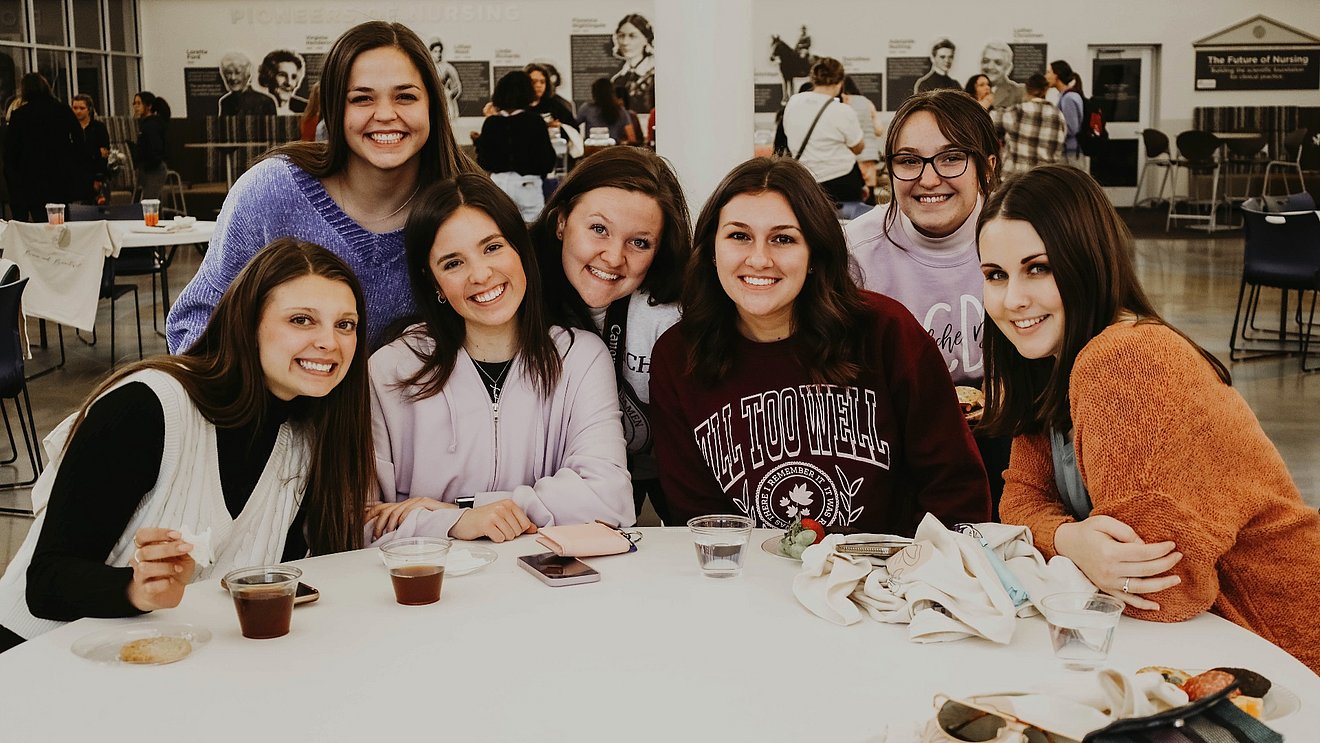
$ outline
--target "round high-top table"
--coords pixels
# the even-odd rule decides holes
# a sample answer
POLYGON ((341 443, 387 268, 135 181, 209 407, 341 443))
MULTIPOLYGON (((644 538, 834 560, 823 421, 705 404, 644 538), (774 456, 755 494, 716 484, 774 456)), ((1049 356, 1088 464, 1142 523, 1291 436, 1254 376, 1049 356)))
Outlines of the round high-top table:
MULTIPOLYGON (((544 551, 529 535, 495 547, 499 559, 474 574, 446 578, 440 603, 421 607, 399 606, 376 549, 299 561, 304 581, 321 589, 320 601, 295 609, 290 635, 272 640, 242 639, 231 600, 214 579, 190 586, 181 607, 125 620, 79 620, 0 655, 0 740, 135 741, 168 738, 192 741, 532 740, 537 741, 882 741, 888 725, 909 729, 931 717, 933 695, 1017 690, 1070 678, 1053 655, 1043 620, 1022 620, 1007 647, 976 639, 925 645, 909 642, 906 627, 870 621, 842 628, 813 616, 796 601, 790 587, 799 565, 759 549, 772 530, 754 531, 742 576, 727 581, 702 577, 687 529, 644 529, 638 552, 588 560, 603 576, 599 583, 551 588, 516 566, 517 556, 544 551), (69 651, 77 639, 108 627, 167 621, 208 627, 214 638, 180 663, 148 667, 96 664, 69 651)), ((1223 665, 1256 669, 1301 698, 1300 711, 1269 723, 1295 741, 1309 740, 1320 726, 1320 679, 1280 649, 1223 619, 1207 614, 1179 625, 1121 620, 1109 664, 1128 673, 1153 664, 1199 669, 1223 665)))

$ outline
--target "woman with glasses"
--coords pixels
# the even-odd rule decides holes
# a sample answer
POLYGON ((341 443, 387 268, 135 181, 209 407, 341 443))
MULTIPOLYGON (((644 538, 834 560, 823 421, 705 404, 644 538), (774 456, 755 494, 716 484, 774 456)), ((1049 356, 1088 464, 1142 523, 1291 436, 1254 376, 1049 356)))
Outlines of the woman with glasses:
POLYGON ((762 527, 783 528, 799 515, 827 525, 910 536, 928 511, 946 523, 986 521, 990 510, 984 471, 961 415, 941 355, 923 329, 898 302, 857 288, 835 209, 806 167, 789 158, 758 158, 738 166, 722 182, 699 216, 683 288, 681 321, 657 341, 651 373, 651 407, 661 483, 676 522, 707 513, 742 513, 762 527))
MULTIPOLYGON (((886 208, 876 209, 846 226, 849 247, 863 271, 863 288, 894 298, 906 306, 936 341, 955 384, 979 387, 984 374, 981 347, 983 317, 982 284, 975 230, 983 199, 997 186, 999 178, 998 143, 991 118, 981 105, 960 90, 937 90, 909 97, 895 114, 884 151, 894 199, 886 208)), ((992 493, 1002 492, 1001 472, 1007 463, 1007 441, 982 442, 982 455, 988 459, 992 493)))

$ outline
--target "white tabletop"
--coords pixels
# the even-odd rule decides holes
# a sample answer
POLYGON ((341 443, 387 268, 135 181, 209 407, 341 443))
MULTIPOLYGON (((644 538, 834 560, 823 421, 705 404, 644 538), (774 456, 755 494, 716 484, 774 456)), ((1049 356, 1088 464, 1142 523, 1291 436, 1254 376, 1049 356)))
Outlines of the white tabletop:
MULTIPOLYGON (((215 228, 215 221, 195 221, 188 229, 168 231, 160 229, 148 229, 141 220, 109 220, 108 224, 112 241, 118 249, 125 247, 161 247, 209 242, 215 228)), ((171 220, 162 220, 161 225, 169 224, 171 220)))
MULTIPOLYGON (((0 735, 7 740, 137 741, 163 735, 191 741, 273 740, 374 741, 402 734, 401 740, 651 740, 878 741, 889 723, 910 727, 931 717, 933 695, 1015 690, 1070 677, 1052 656, 1044 622, 1023 619, 1009 647, 975 639, 923 646, 907 641, 905 626, 872 622, 841 628, 810 615, 792 596, 791 582, 800 565, 762 552, 758 544, 774 532, 755 531, 742 577, 723 581, 701 577, 686 529, 648 529, 637 553, 588 560, 603 575, 600 583, 547 588, 516 565, 516 556, 543 551, 529 536, 495 547, 501 557, 482 571, 445 580, 441 602, 427 607, 399 607, 375 549, 301 561, 305 581, 321 589, 321 601, 295 610, 291 634, 275 640, 244 640, 231 602, 214 581, 190 587, 181 607, 130 620, 80 620, 0 655, 0 735), (96 629, 152 621, 181 621, 207 626, 214 640, 180 663, 156 667, 100 666, 70 653, 71 643, 96 629)), ((1220 665, 1250 667, 1297 693, 1302 710, 1270 724, 1301 742, 1320 728, 1320 678, 1277 648, 1218 617, 1206 615, 1174 626, 1122 619, 1111 658, 1111 665, 1127 672, 1152 663, 1198 669, 1220 665)))

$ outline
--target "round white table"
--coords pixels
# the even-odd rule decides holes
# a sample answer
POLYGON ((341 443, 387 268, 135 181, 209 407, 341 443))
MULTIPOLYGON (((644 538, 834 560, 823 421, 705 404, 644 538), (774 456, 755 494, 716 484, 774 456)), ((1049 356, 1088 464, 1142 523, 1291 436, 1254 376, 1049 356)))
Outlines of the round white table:
MULTIPOLYGON (((976 639, 922 646, 908 641, 905 626, 870 622, 840 628, 810 614, 792 597, 791 582, 800 565, 762 552, 758 545, 774 532, 754 531, 742 576, 729 581, 702 577, 687 529, 648 529, 637 553, 587 560, 603 575, 599 583, 550 588, 516 566, 516 556, 543 551, 529 536, 497 546, 498 561, 470 575, 447 578, 440 603, 422 607, 399 606, 375 549, 300 561, 305 581, 322 591, 320 602, 295 609, 291 634, 275 640, 245 640, 240 634, 232 603, 214 580, 190 587, 181 607, 129 620, 80 620, 0 655, 0 739, 134 741, 165 737, 194 741, 371 741, 398 735, 425 740, 622 740, 881 741, 889 724, 908 729, 932 716, 932 696, 1022 689, 1070 677, 1051 654, 1046 626, 1040 619, 1022 620, 1008 647, 976 639), (69 652, 74 640, 110 626, 161 621, 195 623, 211 629, 214 639, 179 664, 152 667, 95 664, 69 652)), ((1170 626, 1122 619, 1109 662, 1124 672, 1152 664, 1199 668, 1221 665, 1253 668, 1292 690, 1303 701, 1300 711, 1270 724, 1301 742, 1320 729, 1320 678, 1276 647, 1216 616, 1208 615, 1170 626)))

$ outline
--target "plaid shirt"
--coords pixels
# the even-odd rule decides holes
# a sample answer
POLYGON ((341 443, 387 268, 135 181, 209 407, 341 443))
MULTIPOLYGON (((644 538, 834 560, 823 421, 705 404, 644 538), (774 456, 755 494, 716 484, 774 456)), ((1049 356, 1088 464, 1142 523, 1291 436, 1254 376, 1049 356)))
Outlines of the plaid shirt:
POLYGON ((1040 98, 1031 98, 1007 109, 991 109, 993 122, 1004 131, 1003 161, 1003 173, 1007 175, 1025 172, 1038 165, 1057 162, 1063 158, 1067 127, 1064 117, 1056 106, 1040 98))

